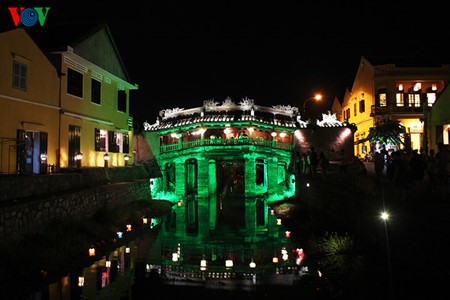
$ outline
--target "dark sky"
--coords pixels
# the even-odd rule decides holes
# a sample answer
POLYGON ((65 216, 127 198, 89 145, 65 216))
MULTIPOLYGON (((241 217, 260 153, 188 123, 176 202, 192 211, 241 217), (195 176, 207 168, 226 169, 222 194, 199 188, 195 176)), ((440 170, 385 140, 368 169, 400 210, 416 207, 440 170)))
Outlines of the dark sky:
MULTIPOLYGON (((287 0, 279 1, 152 1, 138 0, 114 1, 94 0, 90 1, 58 0, 2 0, 0 4, 3 17, 9 5, 51 6, 47 22, 85 23, 105 19, 111 28, 115 40, 132 81, 139 85, 139 90, 131 96, 131 115, 140 123, 146 120, 153 124, 160 110, 170 108, 187 108, 201 106, 204 100, 211 99, 221 103, 226 97, 231 97, 237 104, 243 97, 253 98, 256 104, 269 106, 281 104, 301 107, 304 100, 319 92, 325 94, 325 101, 321 104, 308 104, 311 114, 319 114, 330 109, 334 97, 342 98, 346 88, 351 88, 361 56, 401 57, 406 56, 445 57, 450 51, 446 45, 449 30, 441 3, 430 1, 417 7, 410 1, 291 1, 287 0)), ((11 22, 7 13, 5 18, 1 19, 2 24, 11 22)))

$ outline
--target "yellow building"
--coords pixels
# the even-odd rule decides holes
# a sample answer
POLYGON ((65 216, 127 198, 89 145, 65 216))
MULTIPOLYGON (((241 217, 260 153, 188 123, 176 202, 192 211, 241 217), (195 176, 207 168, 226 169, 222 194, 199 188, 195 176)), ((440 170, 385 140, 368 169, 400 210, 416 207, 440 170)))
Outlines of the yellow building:
POLYGON ((48 28, 44 31, 31 35, 23 27, 0 33, 0 64, 5 74, 12 75, 0 77, 0 153, 0 173, 39 174, 56 171, 62 168, 78 167, 119 166, 133 163, 132 122, 129 112, 130 91, 139 88, 131 83, 107 25, 103 24, 88 31, 79 28, 75 31, 62 28, 48 28), (66 37, 66 41, 58 40, 62 36, 66 37))
MULTIPOLYGON (((358 128, 354 135, 355 147, 355 154, 363 156, 370 151, 375 151, 366 139, 371 127, 375 127, 377 122, 385 120, 397 121, 405 127, 404 145, 400 148, 423 149, 430 149, 430 142, 424 135, 424 112, 431 108, 438 96, 443 90, 450 78, 450 65, 424 66, 417 61, 409 62, 401 62, 399 58, 394 63, 379 62, 375 59, 369 60, 362 56, 351 90, 346 90, 341 106, 341 120, 355 124, 358 128)), ((340 108, 336 103, 332 109, 340 108)), ((333 111, 337 116, 338 111, 333 111)))

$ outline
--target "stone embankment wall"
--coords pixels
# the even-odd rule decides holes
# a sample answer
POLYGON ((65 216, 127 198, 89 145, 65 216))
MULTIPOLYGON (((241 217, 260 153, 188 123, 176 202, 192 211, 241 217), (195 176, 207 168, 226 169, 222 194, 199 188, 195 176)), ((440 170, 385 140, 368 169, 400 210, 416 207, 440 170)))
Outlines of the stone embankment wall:
POLYGON ((149 178, 157 175, 159 169, 150 163, 136 166, 111 168, 84 168, 72 170, 66 170, 60 173, 44 175, 0 175, 0 234, 3 239, 18 239, 26 234, 38 232, 48 222, 64 218, 84 218, 92 216, 101 209, 110 209, 137 200, 150 200, 149 178))

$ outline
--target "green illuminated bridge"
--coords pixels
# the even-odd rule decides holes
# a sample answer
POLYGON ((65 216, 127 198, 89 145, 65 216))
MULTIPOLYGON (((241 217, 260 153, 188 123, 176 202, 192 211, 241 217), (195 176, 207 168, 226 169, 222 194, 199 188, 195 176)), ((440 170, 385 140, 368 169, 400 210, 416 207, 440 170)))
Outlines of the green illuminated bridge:
POLYGON ((259 270, 267 263, 274 268, 273 256, 281 253, 288 245, 284 230, 280 227, 281 221, 271 207, 272 202, 300 197, 296 191, 296 185, 301 179, 297 165, 297 158, 314 147, 317 153, 323 152, 331 160, 337 159, 336 154, 345 150, 347 154, 353 156, 353 140, 354 126, 337 121, 334 115, 324 114, 322 121, 306 122, 302 120, 296 107, 278 105, 271 107, 254 105, 253 100, 245 98, 237 104, 227 97, 221 104, 212 100, 204 101, 203 106, 189 109, 179 108, 162 110, 154 124, 144 123, 143 135, 157 161, 161 171, 160 177, 150 179, 152 199, 170 200, 174 204, 172 212, 166 217, 153 258, 149 257, 148 262, 164 260, 171 266, 183 266, 183 270, 197 269, 202 261, 208 261, 209 270, 216 264, 225 267, 224 262, 234 261, 234 269, 239 268, 238 261, 247 265, 258 260, 259 270))

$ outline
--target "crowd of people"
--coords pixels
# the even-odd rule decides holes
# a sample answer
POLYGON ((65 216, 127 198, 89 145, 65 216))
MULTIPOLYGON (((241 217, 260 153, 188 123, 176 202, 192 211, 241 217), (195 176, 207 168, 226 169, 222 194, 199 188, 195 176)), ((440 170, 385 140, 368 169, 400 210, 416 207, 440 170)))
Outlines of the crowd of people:
POLYGON ((448 151, 441 142, 438 146, 438 151, 436 152, 432 149, 427 153, 422 151, 409 149, 393 151, 390 152, 383 149, 375 153, 373 157, 373 161, 376 175, 379 178, 384 178, 392 182, 396 188, 405 191, 412 188, 419 189, 430 195, 436 193, 445 199, 447 190, 449 160, 450 156, 448 151))
MULTIPOLYGON (((404 198, 407 192, 413 189, 424 194, 437 196, 441 199, 445 200, 447 193, 448 180, 450 168, 450 153, 443 144, 439 144, 437 152, 432 149, 427 153, 414 149, 389 150, 383 149, 372 152, 370 161, 365 161, 357 156, 353 156, 353 160, 347 160, 343 150, 340 151, 335 162, 338 167, 337 171, 339 175, 345 177, 348 171, 351 170, 355 172, 357 176, 358 186, 370 193, 376 193, 376 189, 375 182, 369 178, 366 165, 373 162, 373 169, 375 173, 375 180, 383 180, 391 182, 395 188, 402 192, 404 198)), ((326 180, 330 167, 330 161, 323 152, 317 153, 313 146, 310 149, 302 154, 298 154, 296 159, 297 171, 300 175, 307 177, 313 177, 320 173, 317 177, 326 180)))

